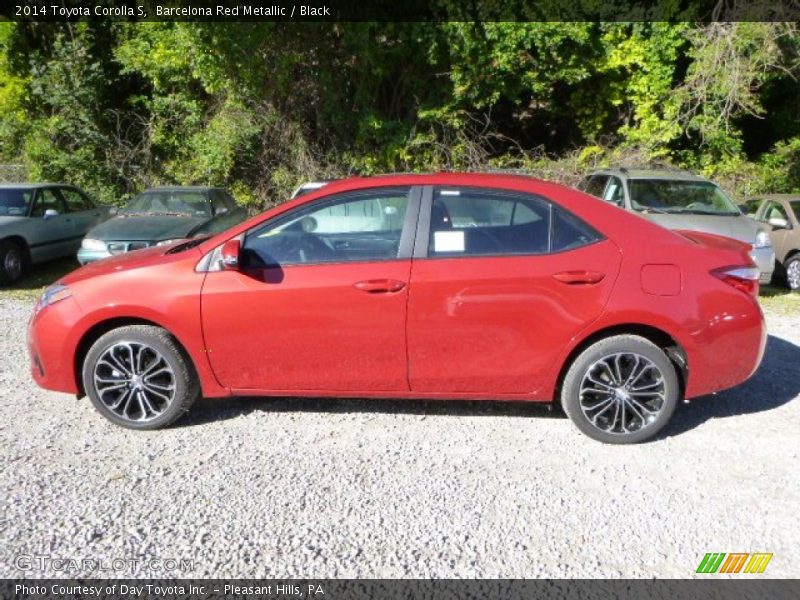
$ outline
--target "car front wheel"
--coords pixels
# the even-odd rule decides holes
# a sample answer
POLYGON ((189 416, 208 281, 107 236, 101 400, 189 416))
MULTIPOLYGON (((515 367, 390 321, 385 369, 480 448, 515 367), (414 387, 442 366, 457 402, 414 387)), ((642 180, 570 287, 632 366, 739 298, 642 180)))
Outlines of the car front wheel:
POLYGON ((787 286, 794 292, 800 291, 800 255, 796 255, 788 260, 785 266, 787 286))
POLYGON ((601 340, 586 349, 574 360, 565 377, 562 388, 561 401, 566 414, 581 431, 593 439, 606 443, 621 444, 642 442, 654 436, 668 422, 676 407, 680 393, 679 381, 675 367, 663 350, 648 340, 635 335, 620 335, 601 340))
POLYGON ((7 285, 12 284, 19 280, 24 273, 26 254, 19 244, 9 240, 5 240, 0 243, 0 285, 7 285))
POLYGON ((110 421, 127 428, 145 430, 166 427, 187 412, 200 393, 199 385, 189 357, 168 332, 155 326, 135 325, 115 329, 103 335, 92 345, 84 361, 82 375, 84 388, 97 410, 110 421))

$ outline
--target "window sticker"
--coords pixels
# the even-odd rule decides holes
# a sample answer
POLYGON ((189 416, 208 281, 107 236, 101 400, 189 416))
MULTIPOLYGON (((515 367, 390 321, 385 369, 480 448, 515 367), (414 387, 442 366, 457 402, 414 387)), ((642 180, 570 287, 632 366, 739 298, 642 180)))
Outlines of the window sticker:
POLYGON ((465 252, 465 235, 464 231, 436 231, 434 234, 434 252, 465 252))

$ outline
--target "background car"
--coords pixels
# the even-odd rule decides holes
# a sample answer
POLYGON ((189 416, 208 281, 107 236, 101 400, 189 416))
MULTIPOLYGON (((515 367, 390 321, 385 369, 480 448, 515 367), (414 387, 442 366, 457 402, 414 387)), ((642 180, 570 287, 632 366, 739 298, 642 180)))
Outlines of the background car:
POLYGON ((635 212, 669 229, 701 231, 737 239, 751 245, 751 256, 760 270, 760 283, 770 283, 774 269, 775 256, 769 236, 751 219, 742 213, 719 186, 708 180, 685 171, 662 169, 639 170, 621 168, 598 170, 585 177, 577 187, 583 191, 624 209, 635 212))
POLYGON ((165 427, 186 412, 200 393, 210 398, 234 395, 472 399, 559 402, 581 432, 607 443, 632 443, 651 438, 668 422, 680 398, 694 398, 736 385, 751 376, 762 358, 767 334, 758 301, 758 271, 749 260, 749 244, 703 232, 679 235, 572 189, 524 177, 446 173, 431 175, 404 175, 344 180, 274 208, 216 236, 119 256, 80 268, 46 290, 28 327, 33 379, 48 389, 89 396, 96 409, 115 424, 136 429, 165 427))
POLYGON ((243 220, 247 215, 246 211, 237 205, 229 193, 224 189, 208 187, 160 187, 146 190, 136 196, 114 217, 88 232, 82 242, 77 255, 78 261, 83 264, 126 252, 185 239, 206 228, 210 231, 219 231, 243 220))
POLYGON ((759 199, 754 218, 768 230, 776 256, 777 271, 792 291, 800 291, 800 194, 774 194, 764 196, 759 199))
POLYGON ((74 186, 54 183, 0 184, 0 285, 10 284, 20 279, 29 265, 56 258, 74 255, 86 233, 94 226, 108 218, 109 208, 95 203, 86 192, 74 186))

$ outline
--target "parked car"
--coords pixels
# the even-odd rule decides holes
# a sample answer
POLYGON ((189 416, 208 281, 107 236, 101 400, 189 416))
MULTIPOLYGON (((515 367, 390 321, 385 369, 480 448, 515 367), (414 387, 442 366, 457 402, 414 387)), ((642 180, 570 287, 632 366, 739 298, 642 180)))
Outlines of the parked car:
POLYGON ((7 285, 18 281, 30 265, 57 258, 74 255, 82 239, 88 230, 109 217, 109 208, 95 203, 86 192, 74 186, 54 183, 0 184, 0 285, 7 285))
POLYGON ((751 245, 751 256, 760 270, 760 283, 770 283, 774 269, 775 256, 768 234, 742 212, 727 196, 719 186, 706 179, 687 172, 667 169, 637 170, 621 168, 600 170, 590 174, 579 183, 579 189, 624 209, 635 212, 669 229, 701 231, 737 239, 751 245))
POLYGON ((114 257, 76 270, 45 291, 31 318, 28 341, 34 380, 48 389, 89 397, 99 412, 116 424, 136 429, 165 427, 186 412, 198 396, 264 395, 478 399, 559 402, 577 427, 592 438, 611 443, 634 443, 653 437, 669 420, 680 398, 694 398, 737 385, 753 375, 763 355, 767 331, 757 300, 758 274, 749 257, 750 245, 705 233, 675 233, 567 187, 518 176, 444 173, 347 179, 274 208, 216 236, 114 257), (383 211, 382 219, 362 218, 383 211))
POLYGON ((775 253, 778 273, 792 291, 800 291, 800 194, 771 194, 749 203, 750 208, 756 203, 754 216, 755 220, 768 230, 775 253))
POLYGON ((238 206, 225 189, 206 187, 160 187, 146 190, 136 196, 112 218, 89 231, 81 244, 77 257, 82 265, 104 258, 134 250, 144 249, 156 245, 165 245, 192 237, 205 229, 215 233, 245 219, 247 215, 246 211, 238 206))

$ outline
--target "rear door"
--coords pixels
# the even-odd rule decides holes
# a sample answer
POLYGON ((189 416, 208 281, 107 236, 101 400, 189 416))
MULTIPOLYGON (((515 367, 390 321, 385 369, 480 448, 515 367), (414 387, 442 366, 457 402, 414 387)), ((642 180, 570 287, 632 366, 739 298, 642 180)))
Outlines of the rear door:
POLYGON ((73 187, 60 187, 59 191, 62 197, 67 212, 70 216, 75 236, 81 236, 75 243, 75 251, 80 245, 80 239, 93 227, 101 221, 104 215, 104 210, 96 206, 92 200, 82 192, 73 187))
POLYGON ((421 190, 405 186, 340 193, 303 206, 256 227, 244 236, 240 271, 209 271, 202 290, 202 322, 209 360, 220 383, 235 390, 356 392, 401 391, 408 390, 405 325, 413 238, 421 190))
POLYGON ((618 249, 585 223, 540 196, 482 188, 439 187, 428 191, 424 198, 412 269, 408 321, 409 378, 412 391, 420 392, 484 394, 490 396, 534 393, 566 343, 601 313, 617 274, 620 258, 618 249))

